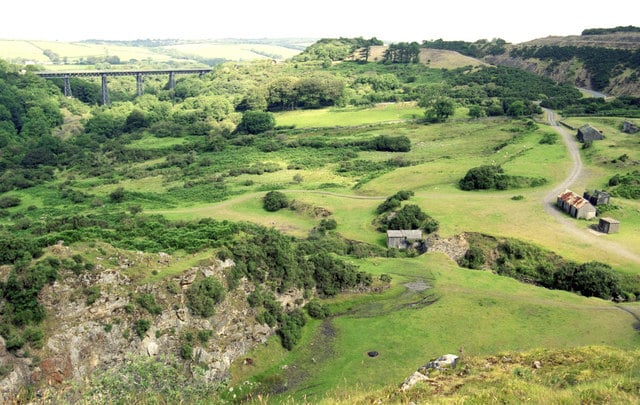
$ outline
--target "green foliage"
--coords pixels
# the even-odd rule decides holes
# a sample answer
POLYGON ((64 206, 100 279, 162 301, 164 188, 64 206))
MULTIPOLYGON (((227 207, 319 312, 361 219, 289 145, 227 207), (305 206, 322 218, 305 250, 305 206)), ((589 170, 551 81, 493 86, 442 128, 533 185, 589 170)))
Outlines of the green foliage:
POLYGON ((147 310, 150 314, 154 315, 158 315, 162 313, 162 306, 156 303, 155 296, 152 294, 141 294, 136 298, 136 302, 143 308, 147 310))
POLYGON ((86 297, 85 302, 88 306, 93 304, 100 297, 101 291, 100 286, 96 285, 86 287, 83 291, 86 297))
POLYGON ((608 182, 611 195, 631 199, 640 199, 640 171, 636 170, 635 171, 626 173, 625 175, 617 174, 611 177, 608 182))
POLYGON ((411 148, 411 143, 408 137, 403 135, 397 136, 391 136, 381 135, 368 142, 368 144, 362 148, 366 150, 371 150, 391 152, 409 152, 411 148))
POLYGON ((187 360, 192 360, 193 356, 193 347, 191 343, 183 343, 180 349, 180 355, 182 359, 187 360))
POLYGON ((622 281, 612 268, 606 264, 598 262, 591 262, 580 264, 564 259, 554 253, 528 243, 513 239, 506 239, 498 242, 494 238, 471 234, 468 238, 470 246, 464 257, 460 259, 459 265, 470 268, 480 268, 489 263, 498 274, 515 278, 529 283, 533 283, 549 288, 577 292, 585 296, 593 296, 605 299, 613 299, 623 298, 625 293, 622 288, 622 281))
POLYGON ((426 108, 425 113, 425 121, 433 123, 438 123, 445 122, 455 111, 455 106, 453 100, 447 97, 439 97, 435 99, 424 99, 419 102, 419 106, 426 108))
POLYGON ((376 213, 380 214, 394 210, 400 207, 402 201, 408 200, 411 196, 415 195, 413 191, 405 190, 401 190, 392 196, 388 197, 385 201, 376 208, 376 213))
POLYGON ((459 187, 463 190, 488 190, 493 189, 504 190, 513 188, 530 187, 534 187, 546 184, 547 180, 543 178, 535 178, 520 176, 512 176, 505 174, 503 169, 499 166, 490 165, 486 165, 469 169, 464 178, 459 181, 459 187))
POLYGON ((552 133, 548 132, 550 133, 545 133, 542 138, 539 142, 541 144, 547 144, 551 145, 556 144, 559 137, 557 133, 552 133))
POLYGON ((306 61, 323 60, 327 59, 331 61, 339 61, 344 60, 351 56, 358 48, 369 47, 375 45, 383 45, 382 41, 378 40, 374 37, 367 40, 361 37, 357 38, 341 38, 334 38, 322 39, 311 45, 305 48, 303 52, 293 58, 296 61, 302 62, 306 61))
POLYGON ((275 118, 272 113, 263 111, 254 111, 251 110, 243 112, 240 124, 238 126, 238 131, 242 133, 257 134, 272 130, 275 128, 275 118))
POLYGON ((499 38, 488 41, 485 39, 478 40, 472 43, 463 41, 446 41, 442 39, 439 39, 431 41, 423 41, 422 47, 433 49, 442 49, 454 51, 461 53, 461 54, 475 58, 481 58, 488 55, 499 55, 504 53, 506 49, 506 41, 499 38))
POLYGON ((215 277, 206 277, 196 281, 190 285, 185 294, 187 307, 196 315, 206 318, 213 316, 215 313, 215 305, 219 303, 224 299, 225 291, 221 283, 215 277))
POLYGON ((574 46, 544 45, 542 46, 527 46, 515 49, 511 51, 511 56, 523 58, 535 58, 543 60, 551 60, 556 62, 561 62, 568 61, 575 58, 584 63, 585 67, 591 74, 591 83, 594 89, 599 90, 605 89, 608 85, 616 66, 623 68, 636 68, 639 54, 637 50, 604 47, 586 46, 574 46))
POLYGON ((318 300, 312 300, 303 307, 305 308, 310 317, 317 319, 323 319, 330 315, 330 311, 327 305, 322 303, 318 300))
POLYGON ((123 187, 118 187, 118 188, 109 194, 110 201, 114 203, 120 203, 124 201, 126 196, 126 195, 125 191, 123 187))
POLYGON ((378 226, 378 230, 382 232, 389 230, 410 230, 421 229, 427 234, 437 231, 439 224, 434 218, 423 212, 419 206, 412 204, 408 204, 390 214, 384 212, 377 220, 378 226))
POLYGON ((281 209, 289 206, 289 201, 286 195, 279 191, 269 191, 263 198, 263 208, 268 211, 273 212, 277 211, 281 209))
POLYGON ((302 328, 306 323, 306 318, 304 313, 300 309, 296 309, 284 317, 280 327, 277 332, 281 339, 282 346, 288 350, 292 350, 302 336, 302 328))
POLYGON ((475 246, 470 246, 470 247, 465 253, 465 255, 457 262, 460 266, 472 269, 479 269, 483 267, 485 263, 485 257, 484 252, 481 247, 475 246))
POLYGON ((142 339, 147 331, 150 329, 151 325, 151 321, 147 319, 139 319, 135 321, 134 326, 135 331, 139 338, 142 339))
POLYGON ((17 206, 20 205, 21 201, 20 197, 6 195, 1 197, 0 198, 0 209, 4 209, 17 206))

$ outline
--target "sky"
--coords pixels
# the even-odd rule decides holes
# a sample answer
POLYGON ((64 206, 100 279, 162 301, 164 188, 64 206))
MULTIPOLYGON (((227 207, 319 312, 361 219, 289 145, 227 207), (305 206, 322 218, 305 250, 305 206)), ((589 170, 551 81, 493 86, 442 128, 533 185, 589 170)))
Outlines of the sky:
POLYGON ((177 1, 115 0, 96 1, 76 0, 7 0, 0 3, 0 39, 19 39, 73 41, 88 39, 119 40, 152 39, 291 38, 375 37, 386 42, 407 42, 439 39, 473 41, 480 39, 501 38, 513 44, 551 35, 556 36, 578 35, 586 28, 609 28, 617 26, 640 25, 640 2, 636 0, 539 0, 535 1, 473 0, 389 0, 385 1, 337 0, 310 1, 276 0, 181 0, 177 1))

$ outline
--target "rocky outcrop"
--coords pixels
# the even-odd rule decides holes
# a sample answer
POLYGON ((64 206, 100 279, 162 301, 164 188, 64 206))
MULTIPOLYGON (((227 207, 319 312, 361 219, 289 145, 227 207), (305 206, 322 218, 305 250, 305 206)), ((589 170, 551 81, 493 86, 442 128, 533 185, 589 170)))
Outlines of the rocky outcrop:
POLYGON ((439 252, 446 255, 457 263, 465 254, 469 248, 469 243, 467 240, 467 235, 464 233, 454 236, 447 238, 442 238, 436 234, 429 236, 425 243, 428 252, 439 252))
POLYGON ((456 367, 459 357, 452 354, 446 354, 434 360, 429 361, 428 363, 420 367, 403 382, 400 387, 400 391, 405 392, 420 382, 429 381, 435 381, 429 378, 429 370, 435 370, 452 369, 456 367))
MULTIPOLYGON (((31 358, 20 358, 18 353, 8 353, 5 349, 4 341, 0 341, 0 366, 6 364, 13 368, 0 379, 0 403, 10 397, 26 384, 55 385, 67 380, 84 381, 95 371, 120 364, 131 356, 166 357, 180 359, 180 349, 184 342, 184 334, 211 331, 207 343, 193 341, 193 364, 204 365, 206 381, 217 381, 228 375, 230 364, 258 344, 263 343, 273 334, 274 328, 255 322, 255 310, 247 305, 246 297, 254 288, 252 284, 243 279, 235 290, 227 293, 223 302, 217 305, 215 315, 209 318, 194 316, 186 306, 185 292, 198 277, 216 277, 224 284, 224 270, 235 265, 232 261, 212 260, 213 264, 194 267, 170 279, 155 283, 136 284, 126 270, 136 262, 130 258, 123 260, 102 260, 115 265, 109 269, 99 264, 94 271, 76 276, 70 272, 41 291, 40 298, 48 313, 46 340, 43 348, 35 353, 41 360, 34 365, 31 358), (154 316, 135 301, 141 294, 151 294, 163 310, 154 316), (136 333, 135 322, 142 319, 150 321, 150 328, 141 336, 136 333), (99 297, 90 303, 84 293, 90 287, 99 288, 99 297)), ((300 305, 301 293, 290 292, 282 297, 283 305, 290 308, 300 305)), ((168 255, 161 255, 159 264, 172 262, 168 255)))

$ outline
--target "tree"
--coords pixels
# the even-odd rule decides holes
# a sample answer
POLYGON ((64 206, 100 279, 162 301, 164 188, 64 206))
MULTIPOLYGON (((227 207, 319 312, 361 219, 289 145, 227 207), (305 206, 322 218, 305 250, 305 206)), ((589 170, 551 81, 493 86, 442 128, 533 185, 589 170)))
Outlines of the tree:
POLYGON ((275 118, 272 113, 261 111, 245 111, 242 116, 241 122, 238 126, 238 131, 252 134, 256 134, 271 130, 275 128, 275 118))
POLYGON ((526 111, 526 107, 524 102, 521 100, 516 100, 509 104, 507 110, 507 114, 510 116, 515 117, 519 117, 524 115, 526 111))
POLYGON ((454 103, 452 99, 447 97, 439 97, 434 100, 428 103, 428 106, 425 111, 425 119, 429 122, 440 123, 445 121, 455 112, 454 103))
POLYGON ((277 191, 270 191, 264 196, 263 201, 263 206, 266 211, 274 212, 286 207, 290 204, 287 197, 284 193, 277 191))
POLYGON ((48 120, 43 110, 39 107, 32 107, 27 112, 21 132, 22 135, 27 138, 38 138, 45 135, 50 135, 51 131, 48 120))
POLYGON ((145 115, 142 111, 138 109, 134 109, 127 117, 125 122, 124 131, 129 133, 144 128, 148 126, 148 122, 145 115))
POLYGON ((485 111, 481 106, 477 105, 473 105, 469 107, 469 116, 472 118, 480 118, 486 116, 486 112, 485 111))

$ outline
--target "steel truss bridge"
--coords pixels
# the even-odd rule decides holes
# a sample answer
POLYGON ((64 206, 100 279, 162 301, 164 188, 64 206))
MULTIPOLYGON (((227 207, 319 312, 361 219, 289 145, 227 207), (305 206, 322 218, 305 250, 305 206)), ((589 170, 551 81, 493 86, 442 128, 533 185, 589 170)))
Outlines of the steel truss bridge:
POLYGON ((33 72, 37 75, 46 79, 57 79, 62 78, 64 83, 64 94, 69 97, 73 96, 70 82, 70 78, 87 77, 101 77, 102 81, 102 102, 104 106, 110 104, 107 78, 110 76, 132 76, 136 77, 137 96, 141 96, 144 92, 143 79, 145 75, 168 75, 169 79, 169 89, 175 88, 175 76, 179 74, 197 74, 201 76, 211 72, 212 69, 206 68, 199 68, 197 69, 182 69, 160 70, 127 70, 117 71, 113 70, 105 71, 84 71, 62 72, 33 72))

